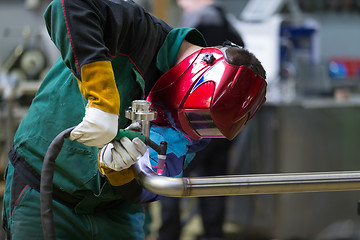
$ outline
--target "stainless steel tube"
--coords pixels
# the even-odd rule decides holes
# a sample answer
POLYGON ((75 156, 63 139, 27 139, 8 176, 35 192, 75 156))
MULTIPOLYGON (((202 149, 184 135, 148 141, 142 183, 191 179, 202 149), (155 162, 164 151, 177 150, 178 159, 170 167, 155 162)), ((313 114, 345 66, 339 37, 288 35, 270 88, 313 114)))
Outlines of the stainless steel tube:
POLYGON ((344 191, 360 190, 360 171, 354 172, 349 171, 341 172, 325 172, 303 173, 264 174, 241 175, 229 176, 200 177, 196 178, 178 178, 158 176, 151 169, 138 165, 134 169, 138 180, 146 189, 157 194, 170 197, 194 197, 217 196, 246 195, 268 194, 291 193, 317 192, 344 191))

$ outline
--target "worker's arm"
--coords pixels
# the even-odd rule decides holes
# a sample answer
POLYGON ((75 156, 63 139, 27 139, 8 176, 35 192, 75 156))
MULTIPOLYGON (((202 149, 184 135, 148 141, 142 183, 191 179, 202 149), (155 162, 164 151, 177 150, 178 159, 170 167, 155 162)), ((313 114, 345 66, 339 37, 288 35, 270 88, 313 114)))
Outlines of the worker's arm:
POLYGON ((109 142, 116 136, 118 128, 118 116, 120 105, 120 97, 116 85, 112 67, 110 61, 99 61, 87 64, 81 67, 81 81, 78 81, 79 87, 82 94, 88 103, 85 109, 85 115, 82 121, 71 133, 69 139, 72 140, 76 140, 90 146, 102 147, 109 142))
MULTIPOLYGON (((57 47, 66 66, 72 71, 73 75, 77 78, 80 91, 83 96, 88 102, 85 111, 85 115, 82 121, 71 133, 69 139, 78 141, 90 146, 102 147, 113 139, 116 135, 118 127, 118 117, 120 105, 120 99, 116 84, 112 66, 104 38, 104 18, 101 9, 90 1, 70 0, 53 0, 44 15, 46 24, 50 37, 57 47)), ((81 106, 75 106, 74 107, 81 108, 81 106)))

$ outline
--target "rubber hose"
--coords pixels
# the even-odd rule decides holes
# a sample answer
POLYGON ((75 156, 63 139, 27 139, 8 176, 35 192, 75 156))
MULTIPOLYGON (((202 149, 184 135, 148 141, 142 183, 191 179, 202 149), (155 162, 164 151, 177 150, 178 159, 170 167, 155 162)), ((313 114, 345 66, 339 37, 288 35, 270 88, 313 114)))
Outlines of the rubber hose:
POLYGON ((41 173, 40 186, 40 193, 41 215, 42 225, 44 237, 45 240, 56 240, 55 229, 53 215, 52 205, 53 197, 52 195, 53 191, 53 179, 55 167, 55 161, 60 152, 64 142, 64 139, 69 137, 70 133, 74 128, 74 126, 63 131, 59 134, 54 139, 49 146, 45 155, 42 169, 41 173))

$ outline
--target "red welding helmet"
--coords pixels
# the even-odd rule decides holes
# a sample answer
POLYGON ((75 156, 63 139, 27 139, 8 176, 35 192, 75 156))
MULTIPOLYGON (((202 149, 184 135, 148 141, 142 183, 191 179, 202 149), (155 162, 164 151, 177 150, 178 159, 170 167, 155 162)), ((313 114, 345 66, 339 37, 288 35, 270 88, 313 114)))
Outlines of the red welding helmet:
POLYGON ((266 82, 261 76, 246 66, 237 66, 229 63, 226 54, 226 49, 230 47, 238 47, 236 46, 226 46, 221 48, 214 47, 204 48, 191 54, 180 63, 172 68, 161 76, 151 90, 148 96, 147 100, 151 102, 151 106, 158 112, 155 122, 169 124, 181 130, 186 134, 194 139, 209 138, 226 138, 230 140, 234 138, 265 102, 266 82))

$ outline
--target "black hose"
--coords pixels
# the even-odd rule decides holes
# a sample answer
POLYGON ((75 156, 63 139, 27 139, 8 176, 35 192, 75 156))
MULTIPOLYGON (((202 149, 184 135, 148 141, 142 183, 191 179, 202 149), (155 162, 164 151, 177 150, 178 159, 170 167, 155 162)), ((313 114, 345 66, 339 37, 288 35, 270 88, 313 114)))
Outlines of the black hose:
POLYGON ((60 152, 64 142, 64 139, 69 137, 70 133, 74 128, 74 126, 63 131, 55 137, 55 139, 51 143, 45 155, 41 174, 40 185, 40 193, 41 215, 43 232, 45 240, 56 240, 54 221, 53 216, 52 204, 53 198, 52 194, 53 192, 53 180, 55 165, 55 161, 57 157, 60 152))

